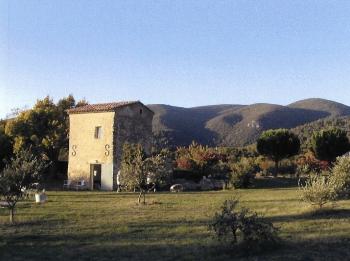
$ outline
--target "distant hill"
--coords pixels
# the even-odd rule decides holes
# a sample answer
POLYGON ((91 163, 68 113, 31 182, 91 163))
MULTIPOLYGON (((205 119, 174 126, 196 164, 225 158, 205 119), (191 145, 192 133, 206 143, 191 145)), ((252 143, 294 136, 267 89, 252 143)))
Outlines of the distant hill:
POLYGON ((322 99, 314 98, 312 99, 308 99, 296 102, 289 105, 289 107, 294 108, 312 110, 324 112, 329 114, 329 116, 343 116, 350 115, 350 107, 346 105, 336 102, 328 100, 322 99))
POLYGON ((153 124, 153 130, 156 137, 163 140, 170 146, 180 146, 190 144, 193 140, 203 144, 214 146, 242 146, 254 143, 261 132, 268 129, 281 128, 293 128, 330 117, 334 118, 350 115, 350 107, 340 103, 322 99, 309 99, 298 101, 287 106, 271 104, 233 105, 225 104, 187 108, 158 104, 148 105, 155 113, 153 124))

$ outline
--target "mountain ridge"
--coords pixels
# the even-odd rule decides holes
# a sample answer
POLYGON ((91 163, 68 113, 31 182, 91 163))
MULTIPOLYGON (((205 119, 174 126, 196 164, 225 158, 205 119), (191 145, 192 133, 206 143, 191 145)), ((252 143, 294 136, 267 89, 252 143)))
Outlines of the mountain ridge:
POLYGON ((312 122, 329 117, 340 117, 350 115, 350 107, 341 103, 329 100, 317 98, 312 98, 294 102, 288 105, 283 105, 264 103, 257 103, 249 105, 233 104, 227 104, 207 105, 188 108, 163 104, 151 104, 147 106, 155 112, 153 123, 153 131, 155 136, 165 139, 168 145, 173 147, 189 145, 193 140, 204 145, 217 146, 244 146, 255 142, 261 132, 268 129, 283 128, 291 129, 312 122))

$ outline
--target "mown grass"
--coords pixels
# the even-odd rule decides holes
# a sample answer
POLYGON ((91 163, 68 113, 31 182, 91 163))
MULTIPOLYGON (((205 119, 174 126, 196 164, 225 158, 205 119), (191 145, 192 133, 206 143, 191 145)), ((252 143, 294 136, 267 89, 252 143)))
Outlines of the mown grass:
POLYGON ((268 260, 348 260, 350 256, 350 201, 341 201, 331 210, 320 213, 314 213, 299 200, 297 188, 272 188, 229 191, 180 193, 176 194, 164 193, 149 194, 145 206, 136 204, 137 195, 132 193, 82 192, 48 192, 49 200, 45 205, 37 205, 28 201, 20 204, 17 210, 17 225, 8 224, 8 214, 6 209, 0 209, 0 260, 9 260, 130 260, 220 260, 237 259, 268 260), (225 199, 231 198, 235 194, 239 194, 242 205, 262 214, 280 228, 281 244, 260 253, 243 253, 219 244, 208 230, 208 223, 214 212, 218 210, 225 199))

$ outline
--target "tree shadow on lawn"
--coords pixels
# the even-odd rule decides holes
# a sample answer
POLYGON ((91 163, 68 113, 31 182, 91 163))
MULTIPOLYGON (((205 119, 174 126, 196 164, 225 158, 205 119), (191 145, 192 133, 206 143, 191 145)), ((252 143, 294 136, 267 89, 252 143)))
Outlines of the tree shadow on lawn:
POLYGON ((49 229, 53 228, 55 226, 60 225, 60 226, 64 225, 68 223, 67 220, 61 219, 50 219, 48 220, 43 218, 39 219, 21 220, 21 217, 16 217, 15 215, 15 222, 16 223, 12 224, 8 222, 0 223, 0 228, 11 228, 18 229, 29 228, 32 230, 39 229, 37 230, 49 229))
POLYGON ((338 209, 324 208, 326 209, 316 210, 311 210, 307 212, 295 215, 286 215, 267 217, 263 218, 271 222, 287 222, 299 220, 310 220, 331 219, 349 219, 350 221, 350 209, 338 209))
POLYGON ((258 189, 277 188, 289 188, 298 187, 298 185, 299 179, 295 177, 296 178, 280 177, 263 177, 259 178, 256 178, 254 181, 254 187, 252 188, 258 189))

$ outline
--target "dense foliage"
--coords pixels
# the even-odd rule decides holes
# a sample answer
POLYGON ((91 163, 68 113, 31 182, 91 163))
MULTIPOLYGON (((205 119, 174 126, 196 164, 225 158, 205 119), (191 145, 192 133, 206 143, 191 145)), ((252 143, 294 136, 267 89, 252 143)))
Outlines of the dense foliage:
POLYGON ((314 132, 318 130, 335 128, 343 130, 347 132, 347 135, 349 139, 350 137, 350 116, 346 116, 342 117, 328 117, 324 119, 320 119, 316 121, 310 122, 292 129, 292 132, 296 134, 299 138, 301 142, 303 151, 304 150, 308 150, 310 146, 312 136, 314 132))
POLYGON ((255 178, 255 176, 259 169, 258 165, 255 163, 254 159, 248 158, 242 158, 240 161, 231 165, 231 170, 232 170, 230 182, 234 188, 247 188, 252 186, 255 178))
POLYGON ((223 149, 211 148, 207 146, 203 146, 197 143, 193 142, 190 146, 186 147, 179 147, 176 152, 176 167, 182 170, 188 170, 193 172, 198 173, 202 176, 219 174, 226 174, 229 170, 222 165, 228 161, 228 155, 223 149), (224 173, 219 173, 222 171, 224 173))
POLYGON ((68 136, 69 128, 68 115, 65 110, 79 106, 86 105, 86 101, 81 101, 77 103, 72 95, 69 96, 60 100, 55 104, 52 99, 48 96, 41 100, 38 100, 32 109, 26 110, 19 113, 17 117, 7 122, 5 131, 7 135, 13 139, 13 150, 15 154, 22 150, 31 147, 34 154, 52 162, 51 167, 51 172, 55 172, 55 164, 58 160, 61 152, 68 149, 68 136))
POLYGON ((4 168, 5 164, 5 162, 9 160, 12 157, 13 153, 12 144, 12 140, 10 136, 5 133, 5 126, 6 122, 5 121, 1 122, 0 120, 0 171, 4 168))
POLYGON ((310 204, 319 207, 317 208, 322 208, 326 204, 333 201, 337 198, 336 188, 334 184, 332 179, 325 175, 315 174, 311 174, 308 179, 304 185, 300 184, 299 187, 301 192, 301 196, 302 200, 310 204))
POLYGON ((315 156, 320 160, 324 160, 330 162, 334 162, 338 156, 342 155, 349 151, 350 147, 350 143, 346 132, 340 129, 334 128, 325 130, 318 131, 313 133, 311 141, 311 148, 315 156))
POLYGON ((270 130, 263 132, 257 141, 257 149, 260 154, 268 157, 275 162, 276 171, 275 174, 277 175, 278 171, 279 163, 283 158, 287 158, 298 154, 300 149, 300 142, 297 136, 289 131, 285 129, 278 129, 276 130, 270 130))
POLYGON ((336 189, 338 197, 343 198, 349 198, 350 196, 350 157, 338 157, 336 161, 332 170, 331 177, 333 183, 336 187, 336 189))
POLYGON ((322 173, 320 172, 329 170, 330 164, 326 161, 317 160, 313 153, 309 151, 307 153, 299 155, 297 159, 296 158, 297 170, 297 174, 300 175, 304 174, 308 175, 311 173, 322 173))

